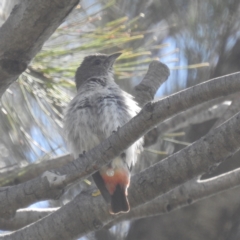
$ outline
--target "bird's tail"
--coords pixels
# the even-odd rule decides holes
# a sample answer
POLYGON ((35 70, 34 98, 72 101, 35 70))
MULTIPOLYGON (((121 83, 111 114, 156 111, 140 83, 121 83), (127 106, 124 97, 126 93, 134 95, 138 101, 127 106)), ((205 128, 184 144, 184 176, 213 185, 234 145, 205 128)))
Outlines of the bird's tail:
POLYGON ((127 198, 126 189, 118 184, 114 192, 111 196, 111 204, 110 213, 113 214, 117 214, 122 212, 123 213, 129 212, 130 208, 129 203, 127 198))

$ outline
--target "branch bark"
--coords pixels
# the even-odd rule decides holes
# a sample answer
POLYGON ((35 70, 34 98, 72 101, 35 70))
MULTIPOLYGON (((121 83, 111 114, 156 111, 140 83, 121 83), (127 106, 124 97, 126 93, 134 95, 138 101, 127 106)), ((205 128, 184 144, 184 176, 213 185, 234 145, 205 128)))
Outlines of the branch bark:
MULTIPOLYGON (((138 115, 103 142, 77 159, 61 168, 54 173, 48 172, 44 173, 42 176, 25 183, 9 188, 0 189, 0 201, 2 204, 0 211, 1 217, 10 217, 17 209, 22 208, 32 203, 37 201, 56 198, 62 193, 62 189, 68 184, 78 179, 88 176, 96 171, 102 166, 117 156, 139 138, 155 126, 160 122, 175 114, 194 106, 205 101, 236 92, 240 91, 240 85, 239 81, 240 73, 237 73, 211 80, 182 91, 165 98, 157 102, 147 104, 138 115)), ((221 153, 220 150, 217 154, 221 153)), ((189 156, 184 157, 189 158, 189 156)))
POLYGON ((236 95, 235 93, 233 97, 232 98, 232 102, 227 111, 214 125, 213 128, 217 127, 219 126, 234 115, 238 112, 240 111, 240 97, 238 92, 236 95))
POLYGON ((48 215, 56 211, 59 208, 50 208, 46 209, 21 209, 17 211, 15 216, 12 219, 8 220, 0 219, 0 229, 2 230, 9 231, 13 231, 21 228, 39 220, 48 215))
MULTIPOLYGON (((231 119, 212 131, 202 138, 188 147, 160 162, 140 173, 133 176, 131 185, 129 191, 129 200, 132 208, 139 206, 151 200, 161 194, 163 194, 187 181, 200 175, 211 166, 222 161, 230 156, 240 148, 240 112, 231 119)), ((7 236, 0 238, 6 240, 11 239, 46 239, 50 240, 73 239, 77 237, 82 236, 91 231, 98 230, 118 216, 109 215, 105 202, 101 196, 92 198, 91 191, 85 191, 76 197, 75 199, 47 217, 27 227, 17 231, 7 236)))
MULTIPOLYGON (((197 178, 189 181, 181 185, 149 202, 133 209, 129 213, 120 215, 117 219, 109 223, 106 227, 108 228, 122 221, 143 218, 167 213, 189 205, 222 192, 240 186, 240 168, 237 169, 229 172, 218 176, 213 178, 202 181, 197 178)), ((54 212, 60 208, 51 208, 49 209, 24 209, 18 210, 13 218, 9 220, 0 219, 0 229, 5 230, 15 230, 19 229, 44 217, 54 212)))
POLYGON ((175 131, 182 128, 186 127, 192 124, 202 123, 202 122, 210 120, 216 118, 218 118, 230 107, 225 104, 221 103, 221 99, 224 100, 221 98, 219 99, 215 99, 212 101, 207 102, 199 105, 186 111, 180 113, 175 116, 172 117, 161 123, 157 128, 158 134, 159 136, 163 136, 165 133, 175 131), (212 107, 217 103, 219 105, 214 109, 209 109, 212 107))
POLYGON ((25 0, 14 6, 13 10, 7 20, 5 21, 0 30, 0 94, 0 98, 6 90, 19 76, 27 67, 29 63, 40 50, 45 42, 62 22, 66 17, 79 2, 79 0, 60 0, 56 1, 40 0, 30 1, 32 0, 25 0))
POLYGON ((201 200, 230 189, 232 188, 239 187, 240 183, 240 168, 229 172, 210 179, 204 180, 203 181, 196 179, 191 180, 180 186, 175 188, 169 192, 168 192, 145 204, 131 210, 129 213, 121 215, 114 224, 121 221, 147 217, 154 216, 170 212, 189 205, 201 200))
POLYGON ((43 172, 52 170, 61 167, 70 162, 74 159, 69 155, 71 154, 64 154, 66 155, 56 157, 49 160, 44 160, 38 163, 34 163, 29 165, 25 167, 19 168, 10 169, 10 171, 7 170, 0 175, 0 185, 1 187, 14 185, 25 182, 34 178, 37 176, 41 175, 43 172))
POLYGON ((160 86, 168 77, 170 73, 170 71, 168 67, 164 64, 160 62, 155 60, 150 63, 148 71, 141 83, 137 85, 134 89, 134 92, 135 100, 142 106, 148 102, 153 100, 156 93, 160 86))

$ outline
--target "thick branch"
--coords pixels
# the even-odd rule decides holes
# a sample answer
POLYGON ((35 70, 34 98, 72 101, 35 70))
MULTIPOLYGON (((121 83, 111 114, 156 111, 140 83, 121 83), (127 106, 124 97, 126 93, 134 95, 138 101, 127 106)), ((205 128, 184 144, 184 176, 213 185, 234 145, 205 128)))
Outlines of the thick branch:
POLYGON ((180 113, 175 116, 168 119, 160 124, 157 128, 157 130, 160 136, 164 135, 165 133, 175 131, 182 128, 186 127, 192 124, 196 124, 216 118, 218 118, 224 114, 224 113, 229 107, 228 105, 223 103, 224 99, 224 98, 221 97, 220 99, 215 99, 211 101, 204 103, 180 113), (215 109, 211 108, 218 103, 218 105, 215 109))
MULTIPOLYGON (((70 183, 78 179, 88 176, 117 156, 134 142, 157 124, 171 116, 195 105, 218 97, 240 91, 240 81, 239 83, 240 72, 230 75, 211 80, 180 92, 172 95, 157 102, 147 104, 138 115, 103 142, 82 156, 58 170, 59 175, 52 173, 45 173, 44 175, 33 180, 10 188, 4 188, 0 193, 0 201, 2 204, 2 208, 0 208, 0 213, 2 217, 7 216, 14 212, 17 209, 22 208, 31 203, 38 201, 57 197, 61 193, 61 189, 70 183)), ((219 150, 216 154, 222 153, 219 150)), ((189 158, 188 155, 183 157, 189 158)))
POLYGON ((39 209, 21 209, 17 211, 15 216, 12 219, 8 220, 0 219, 0 228, 1 230, 10 231, 16 230, 28 225, 39 220, 48 215, 56 211, 59 208, 53 208, 41 209, 37 208, 39 209))
MULTIPOLYGON (((240 168, 229 172, 207 180, 199 181, 198 178, 191 180, 184 184, 177 187, 163 195, 147 203, 133 209, 129 213, 120 215, 117 219, 110 223, 111 226, 117 223, 125 220, 129 220, 143 218, 162 214, 170 212, 189 205, 201 200, 207 198, 240 185, 240 168)), ((16 230, 21 228, 31 223, 35 222, 43 217, 52 213, 60 208, 51 208, 49 209, 22 209, 17 211, 15 217, 9 220, 0 219, 0 229, 5 230, 16 230)))
POLYGON ((205 101, 236 92, 240 91, 240 83, 239 81, 240 73, 237 73, 211 80, 169 96, 157 102, 147 104, 136 117, 135 117, 107 139, 84 155, 83 155, 78 159, 58 170, 62 174, 76 173, 81 177, 85 177, 94 172, 102 166, 118 155, 148 131, 161 122, 177 113, 178 113, 205 101))
MULTIPOLYGON (((172 117, 161 123, 157 128, 157 132, 158 132, 157 136, 161 136, 170 131, 170 132, 175 131, 181 128, 187 127, 191 124, 195 124, 210 120, 216 118, 221 118, 229 107, 228 105, 223 102, 226 101, 234 101, 236 95, 240 95, 235 93, 230 95, 223 97, 218 98, 199 105, 193 108, 191 108, 172 117), (217 104, 217 108, 211 109, 211 108, 217 104)), ((228 118, 223 118, 226 120, 225 121, 238 112, 233 113, 235 114, 229 115, 227 114, 228 118)))
POLYGON ((144 146, 147 147, 152 145, 156 143, 159 137, 164 136, 165 133, 176 131, 182 128, 189 126, 190 124, 194 124, 199 123, 216 118, 220 117, 223 113, 229 106, 226 106, 228 105, 222 103, 223 101, 223 97, 221 97, 216 99, 200 104, 178 114, 166 120, 161 123, 155 128, 148 132, 144 137, 144 146), (218 105, 217 109, 209 109, 212 107, 217 104, 218 105))
POLYGON ((29 63, 42 47, 44 43, 52 34, 76 5, 78 4, 79 0, 60 0, 56 1, 42 0, 24 0, 14 7, 9 17, 2 26, 0 30, 0 98, 10 84, 14 82, 18 77, 26 68, 29 63))
POLYGON ((68 163, 72 161, 74 159, 69 155, 71 154, 67 154, 65 155, 56 157, 49 160, 45 160, 38 163, 31 164, 25 167, 19 168, 15 168, 8 171, 7 170, 0 175, 0 186, 7 186, 14 185, 25 182, 36 177, 37 176, 41 175, 43 172, 52 170, 63 166, 68 163))
POLYGON ((149 69, 143 80, 135 87, 134 92, 135 100, 142 106, 148 102, 153 100, 156 93, 160 86, 168 77, 170 73, 169 68, 164 64, 158 61, 152 61, 150 65, 149 64, 149 69))
POLYGON ((220 126, 221 124, 227 120, 240 111, 240 97, 238 92, 236 95, 235 93, 232 99, 232 102, 228 109, 226 113, 222 115, 222 117, 214 124, 213 128, 220 126))
MULTIPOLYGON (((218 128, 213 130, 207 135, 188 147, 149 168, 142 172, 133 176, 129 192, 129 198, 132 208, 136 207, 151 200, 161 194, 163 194, 187 181, 200 175, 211 166, 222 161, 230 156, 240 148, 240 112, 218 128)), ((80 193, 72 202, 67 204, 57 211, 49 216, 23 229, 17 231, 8 236, 5 236, 0 239, 22 239, 24 237, 28 239, 46 239, 51 240, 72 239, 84 235, 89 232, 97 230, 114 219, 108 212, 106 204, 101 196, 97 197, 92 197, 91 192, 80 193)))
POLYGON ((120 216, 117 220, 117 222, 139 218, 147 217, 167 213, 171 211, 176 210, 182 207, 187 206, 205 198, 207 198, 226 190, 236 187, 240 186, 240 168, 235 170, 218 176, 213 178, 202 181, 195 179, 191 180, 184 184, 149 202, 145 204, 133 209, 128 213, 120 216))

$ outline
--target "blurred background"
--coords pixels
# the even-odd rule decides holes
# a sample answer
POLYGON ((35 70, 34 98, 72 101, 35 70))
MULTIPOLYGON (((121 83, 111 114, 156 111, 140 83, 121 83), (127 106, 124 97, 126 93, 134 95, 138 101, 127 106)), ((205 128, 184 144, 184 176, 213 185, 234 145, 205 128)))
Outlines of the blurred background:
MULTIPOLYGON (((68 153, 62 132, 62 122, 65 108, 75 93, 74 75, 84 56, 97 52, 106 53, 111 53, 119 51, 123 53, 116 63, 115 68, 116 82, 126 91, 131 93, 134 86, 140 82, 147 70, 150 62, 154 59, 160 60, 170 68, 170 77, 159 89, 155 97, 158 99, 190 86, 200 83, 208 79, 239 71, 240 47, 240 4, 238 0, 185 1, 179 0, 118 0, 114 1, 104 0, 82 0, 76 8, 45 44, 42 50, 31 63, 27 70, 19 78, 5 93, 0 102, 0 174, 0 186, 6 186, 20 182, 19 175, 27 174, 27 167, 68 153), (3 175, 9 169, 17 171, 18 175, 3 175)), ((108 240, 113 239, 140 240, 149 239, 174 240, 230 239, 240 239, 238 226, 240 221, 240 189, 235 188, 168 214, 118 224, 110 229, 106 229, 90 234, 82 239, 108 240)), ((196 114, 183 123, 168 129, 163 133, 156 129, 146 138, 145 149, 134 171, 139 171, 151 165, 197 140, 220 122, 227 113, 231 116, 230 110, 240 111, 239 95, 234 95, 209 104, 204 107, 196 114)), ((203 177, 207 178, 237 168, 240 164, 239 153, 203 177)), ((73 198, 79 191, 79 185, 71 189, 58 201, 47 201, 35 204, 34 207, 54 207, 62 205, 73 198)), ((2 24, 10 13, 12 8, 20 0, 0 0, 0 23, 2 24)))

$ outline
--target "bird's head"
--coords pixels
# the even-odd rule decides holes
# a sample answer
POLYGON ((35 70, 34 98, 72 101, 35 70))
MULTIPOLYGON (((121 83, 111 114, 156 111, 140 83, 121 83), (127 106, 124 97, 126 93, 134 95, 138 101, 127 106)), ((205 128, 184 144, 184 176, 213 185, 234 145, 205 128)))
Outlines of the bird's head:
POLYGON ((101 54, 96 54, 85 57, 83 61, 77 70, 75 77, 76 85, 77 89, 88 79, 92 77, 109 76, 107 75, 112 74, 112 68, 115 61, 121 54, 122 53, 116 53, 111 55, 101 54))

